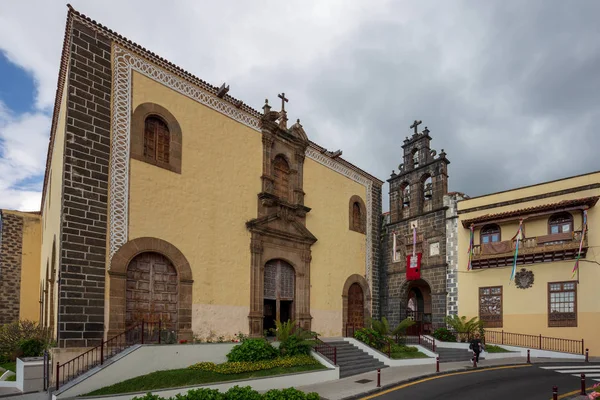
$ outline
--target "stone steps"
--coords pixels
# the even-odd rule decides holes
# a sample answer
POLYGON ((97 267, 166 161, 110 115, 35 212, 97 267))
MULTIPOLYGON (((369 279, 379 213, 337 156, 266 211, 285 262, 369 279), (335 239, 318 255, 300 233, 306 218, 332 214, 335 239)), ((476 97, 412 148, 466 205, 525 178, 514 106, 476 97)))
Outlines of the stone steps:
POLYGON ((336 348, 337 365, 340 367, 340 378, 343 378, 371 371, 375 371, 379 368, 384 368, 387 366, 359 348, 346 341, 329 341, 326 343, 336 348))

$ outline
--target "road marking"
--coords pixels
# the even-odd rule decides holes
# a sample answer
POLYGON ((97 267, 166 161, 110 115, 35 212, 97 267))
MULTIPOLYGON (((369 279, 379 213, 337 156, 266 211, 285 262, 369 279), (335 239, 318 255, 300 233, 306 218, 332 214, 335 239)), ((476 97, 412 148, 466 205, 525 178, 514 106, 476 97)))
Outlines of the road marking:
POLYGON ((562 373, 571 373, 575 372, 586 373, 590 372, 593 373, 600 372, 600 369, 579 369, 575 370, 571 369, 569 370, 555 370, 555 372, 562 373))
POLYGON ((462 372, 458 372, 435 376, 408 383, 392 388, 386 390, 373 395, 361 398, 361 400, 367 400, 375 398, 389 393, 394 391, 425 382, 446 377, 489 371, 505 369, 530 367, 533 365, 522 365, 508 366, 488 368, 477 370, 468 371, 462 372))
MULTIPOLYGON (((600 373, 596 373, 588 374, 586 372, 585 376, 589 378, 591 378, 600 377, 600 373)), ((572 376, 576 376, 580 377, 580 374, 572 374, 572 376)))
POLYGON ((600 368, 600 365, 596 364, 597 365, 581 366, 557 366, 543 367, 539 367, 542 369, 585 369, 596 368, 600 368))

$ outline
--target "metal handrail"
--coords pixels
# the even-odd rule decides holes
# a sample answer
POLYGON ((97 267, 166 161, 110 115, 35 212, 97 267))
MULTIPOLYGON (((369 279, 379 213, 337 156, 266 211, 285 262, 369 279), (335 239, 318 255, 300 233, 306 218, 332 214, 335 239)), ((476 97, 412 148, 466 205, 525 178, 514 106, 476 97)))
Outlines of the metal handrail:
POLYGON ((334 365, 337 365, 337 348, 326 343, 319 339, 318 336, 315 336, 315 342, 318 344, 314 347, 315 351, 321 353, 325 357, 332 361, 334 365))
POLYGON ((63 385, 95 367, 103 364, 105 360, 110 358, 131 346, 136 344, 155 343, 161 344, 161 340, 162 322, 143 322, 134 325, 125 331, 105 341, 68 361, 60 364, 57 360, 55 380, 57 390, 63 385), (156 336, 153 333, 159 332, 156 336), (157 332, 155 328, 159 328, 157 332))
POLYGON ((584 339, 580 340, 550 337, 539 335, 520 334, 501 331, 496 331, 486 330, 483 338, 485 342, 503 345, 543 350, 569 353, 576 354, 585 354, 585 348, 584 339))

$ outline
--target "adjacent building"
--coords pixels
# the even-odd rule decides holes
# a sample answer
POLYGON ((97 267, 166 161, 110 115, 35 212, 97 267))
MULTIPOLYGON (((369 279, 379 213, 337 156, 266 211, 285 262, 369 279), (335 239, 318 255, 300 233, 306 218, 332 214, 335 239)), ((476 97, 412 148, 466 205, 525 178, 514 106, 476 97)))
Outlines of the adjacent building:
POLYGON ((600 302, 598 298, 598 283, 600 279, 600 267, 597 258, 600 239, 597 229, 600 223, 600 213, 596 205, 600 195, 600 173, 596 172, 458 201, 458 314, 481 319, 489 330, 577 340, 584 339, 585 347, 590 347, 591 354, 600 355, 600 302))
MULTIPOLYGON (((44 286, 40 268, 41 230, 41 220, 39 212, 22 212, 2 209, 0 213, 0 325, 22 320, 38 321, 42 307, 48 302, 49 288, 44 286)), ((44 272, 51 273, 47 268, 44 272)))

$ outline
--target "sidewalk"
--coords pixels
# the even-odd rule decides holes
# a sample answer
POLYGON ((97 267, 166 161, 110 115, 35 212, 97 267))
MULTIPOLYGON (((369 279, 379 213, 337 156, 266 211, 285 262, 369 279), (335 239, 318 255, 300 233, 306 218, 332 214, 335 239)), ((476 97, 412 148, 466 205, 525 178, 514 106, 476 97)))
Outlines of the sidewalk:
MULTIPOLYGON (((296 388, 305 392, 317 392, 321 398, 329 400, 355 399, 405 383, 441 374, 471 370, 473 369, 471 362, 452 362, 448 363, 440 363, 440 373, 436 373, 435 364, 431 365, 381 368, 381 388, 377 388, 377 371, 369 372, 334 381, 298 387, 296 388)), ((482 360, 478 365, 478 369, 502 366, 526 364, 526 357, 509 358, 492 360, 482 360)), ((568 359, 531 358, 531 364, 552 363, 565 363, 582 362, 578 360, 568 359)))

